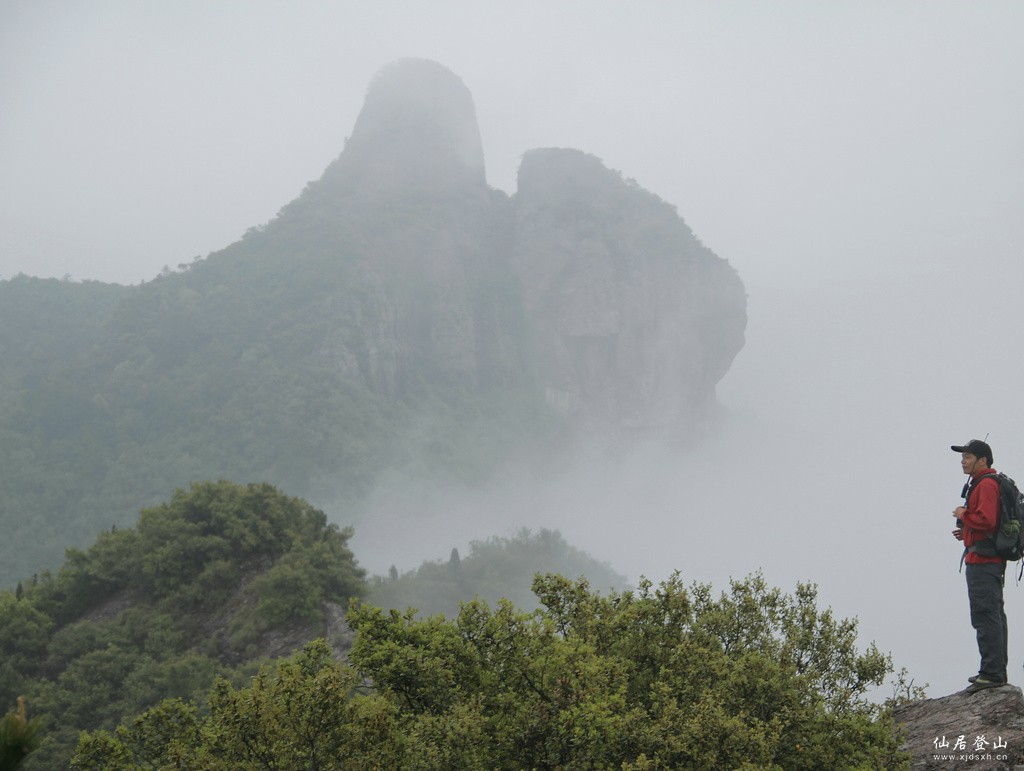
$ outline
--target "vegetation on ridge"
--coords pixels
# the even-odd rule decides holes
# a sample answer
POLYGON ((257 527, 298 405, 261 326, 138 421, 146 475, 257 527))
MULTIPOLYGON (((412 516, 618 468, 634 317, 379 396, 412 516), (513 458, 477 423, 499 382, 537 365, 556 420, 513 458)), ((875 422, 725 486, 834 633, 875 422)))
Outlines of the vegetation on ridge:
POLYGON ((29 709, 46 723, 40 748, 29 758, 26 768, 64 768, 81 730, 112 726, 166 698, 200 698, 218 675, 239 683, 255 670, 255 661, 287 653, 325 631, 326 603, 344 604, 365 590, 364 574, 346 545, 352 532, 327 523, 325 515, 300 499, 287 497, 269 485, 208 482, 178 491, 168 503, 142 511, 136 527, 103 532, 89 550, 68 549, 65 565, 54 575, 44 572, 10 592, 0 592, 0 706, 25 696, 29 709))
POLYGON ((529 610, 538 603, 531 589, 534 574, 556 571, 569 576, 586 576, 591 584, 606 589, 625 589, 627 578, 615 572, 610 565, 601 563, 567 543, 559 532, 543 529, 535 533, 524 528, 513 537, 495 537, 470 543, 470 552, 464 557, 454 548, 447 561, 425 561, 418 568, 401 574, 393 568, 389 576, 375 576, 370 579, 367 595, 367 602, 385 609, 416 609, 421 616, 444 615, 453 618, 458 616, 462 604, 473 597, 495 603, 504 598, 518 607, 529 610))
POLYGON ((768 588, 758 575, 736 582, 716 600, 707 585, 684 586, 677 575, 657 586, 645 581, 637 591, 599 595, 584 582, 548 575, 535 578, 534 589, 542 607, 530 614, 502 601, 494 610, 480 600, 466 604, 457 619, 426 618, 354 603, 348 618, 358 635, 347 664, 336 661, 323 641, 312 643, 292 659, 264 669, 244 688, 220 680, 208 694, 206 710, 178 699, 166 701, 113 731, 88 732, 79 743, 74 769, 151 766, 196 769, 240 768, 595 769, 906 769, 888 707, 871 703, 864 694, 891 672, 891 661, 872 646, 862 654, 855 648, 856 624, 817 610, 815 587, 801 584, 793 596, 768 588))
MULTIPOLYGON (((136 527, 105 530, 88 550, 68 549, 64 566, 54 575, 44 572, 0 594, 0 712, 24 695, 28 713, 13 713, 1 724, 11 729, 0 738, 0 756, 8 744, 20 760, 25 749, 40 745, 26 761, 26 769, 66 768, 81 730, 110 729, 170 697, 198 708, 217 677, 237 686, 250 680, 262 662, 290 654, 309 641, 326 635, 336 657, 349 648, 353 635, 344 622, 344 609, 350 597, 366 598, 369 586, 348 545, 350 531, 331 526, 322 512, 265 484, 240 485, 224 481, 199 483, 176 493, 168 502, 142 511, 136 527)), ((522 597, 535 571, 564 570, 603 582, 623 583, 623 579, 566 543, 558 533, 521 531, 516 537, 475 544, 455 582, 438 577, 450 564, 427 563, 402 577, 373 578, 373 587, 388 587, 383 600, 433 597, 454 607, 476 595, 522 597)))

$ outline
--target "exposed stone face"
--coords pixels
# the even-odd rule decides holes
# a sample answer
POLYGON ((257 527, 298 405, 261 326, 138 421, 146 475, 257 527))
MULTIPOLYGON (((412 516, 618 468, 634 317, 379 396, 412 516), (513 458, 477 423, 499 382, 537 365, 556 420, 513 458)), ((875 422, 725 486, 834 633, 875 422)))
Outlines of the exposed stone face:
POLYGON ((911 768, 916 770, 987 769, 1009 769, 1024 768, 1024 697, 1020 688, 1005 685, 971 694, 960 692, 940 698, 917 701, 894 709, 894 718, 906 733, 902 749, 912 754, 911 768))
POLYGON ((713 398, 714 388, 742 346, 745 323, 745 296, 740 280, 729 265, 702 246, 672 207, 605 168, 598 159, 575 150, 547 149, 527 152, 520 167, 512 265, 524 288, 525 311, 533 334, 539 374, 551 402, 589 425, 626 431, 645 431, 690 425, 713 398))
POLYGON ((391 397, 405 393, 416 382, 446 382, 472 387, 522 370, 522 346, 506 355, 505 339, 517 330, 495 330, 489 319, 509 315, 482 296, 481 290, 507 277, 502 219, 507 217, 508 197, 486 186, 483 154, 472 95, 458 77, 436 62, 406 58, 384 67, 374 79, 342 155, 267 229, 270 238, 283 234, 281 249, 292 240, 316 234, 325 250, 337 250, 336 265, 347 273, 344 293, 325 303, 325 312, 336 318, 335 334, 320 347, 324 357, 332 361, 340 377, 356 375, 372 392, 391 397))
POLYGON ((432 61, 402 60, 384 68, 373 81, 345 151, 269 229, 308 240, 310 231, 328 232, 327 245, 334 239, 358 296, 341 298, 326 311, 338 315, 337 335, 322 346, 341 374, 359 373, 363 384, 379 394, 400 395, 411 381, 450 382, 474 386, 516 383, 541 387, 549 403, 584 429, 615 434, 687 431, 708 412, 717 384, 744 343, 746 296, 735 270, 700 243, 673 207, 578 150, 540 149, 526 152, 519 171, 517 193, 511 198, 486 186, 480 136, 470 92, 455 75, 432 61))
POLYGON ((419 59, 403 59, 384 67, 374 78, 343 154, 333 172, 364 195, 429 193, 434 196, 451 191, 484 190, 486 186, 482 145, 472 96, 461 80, 450 71, 435 62, 419 59))

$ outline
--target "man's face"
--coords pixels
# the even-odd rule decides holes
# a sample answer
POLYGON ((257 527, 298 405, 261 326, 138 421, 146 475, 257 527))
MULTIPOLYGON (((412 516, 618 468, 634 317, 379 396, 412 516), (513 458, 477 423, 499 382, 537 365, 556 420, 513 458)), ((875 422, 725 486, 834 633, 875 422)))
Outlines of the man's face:
POLYGON ((970 475, 975 471, 979 460, 976 455, 963 451, 962 456, 961 464, 964 474, 970 475))

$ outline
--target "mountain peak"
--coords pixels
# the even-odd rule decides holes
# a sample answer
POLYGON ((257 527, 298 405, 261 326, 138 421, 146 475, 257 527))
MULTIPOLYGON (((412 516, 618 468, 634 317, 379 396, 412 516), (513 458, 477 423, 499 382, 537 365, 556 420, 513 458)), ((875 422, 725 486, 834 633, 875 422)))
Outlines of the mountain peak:
POLYGON ((377 72, 368 89, 364 104, 342 155, 327 174, 348 188, 357 186, 362 194, 438 192, 485 188, 484 155, 472 95, 460 78, 443 66, 431 60, 407 58, 392 62, 377 72))

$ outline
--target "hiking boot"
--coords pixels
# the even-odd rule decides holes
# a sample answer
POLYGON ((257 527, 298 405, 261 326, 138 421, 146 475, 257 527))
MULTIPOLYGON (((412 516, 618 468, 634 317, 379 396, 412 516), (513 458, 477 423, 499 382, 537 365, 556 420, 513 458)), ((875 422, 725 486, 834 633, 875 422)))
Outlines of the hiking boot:
POLYGON ((974 675, 967 678, 967 679, 969 683, 974 683, 981 676, 979 675, 974 675))
POLYGON ((973 693, 990 688, 1002 686, 1006 684, 1005 682, 997 680, 981 675, 975 677, 973 683, 964 691, 967 693, 973 693))

